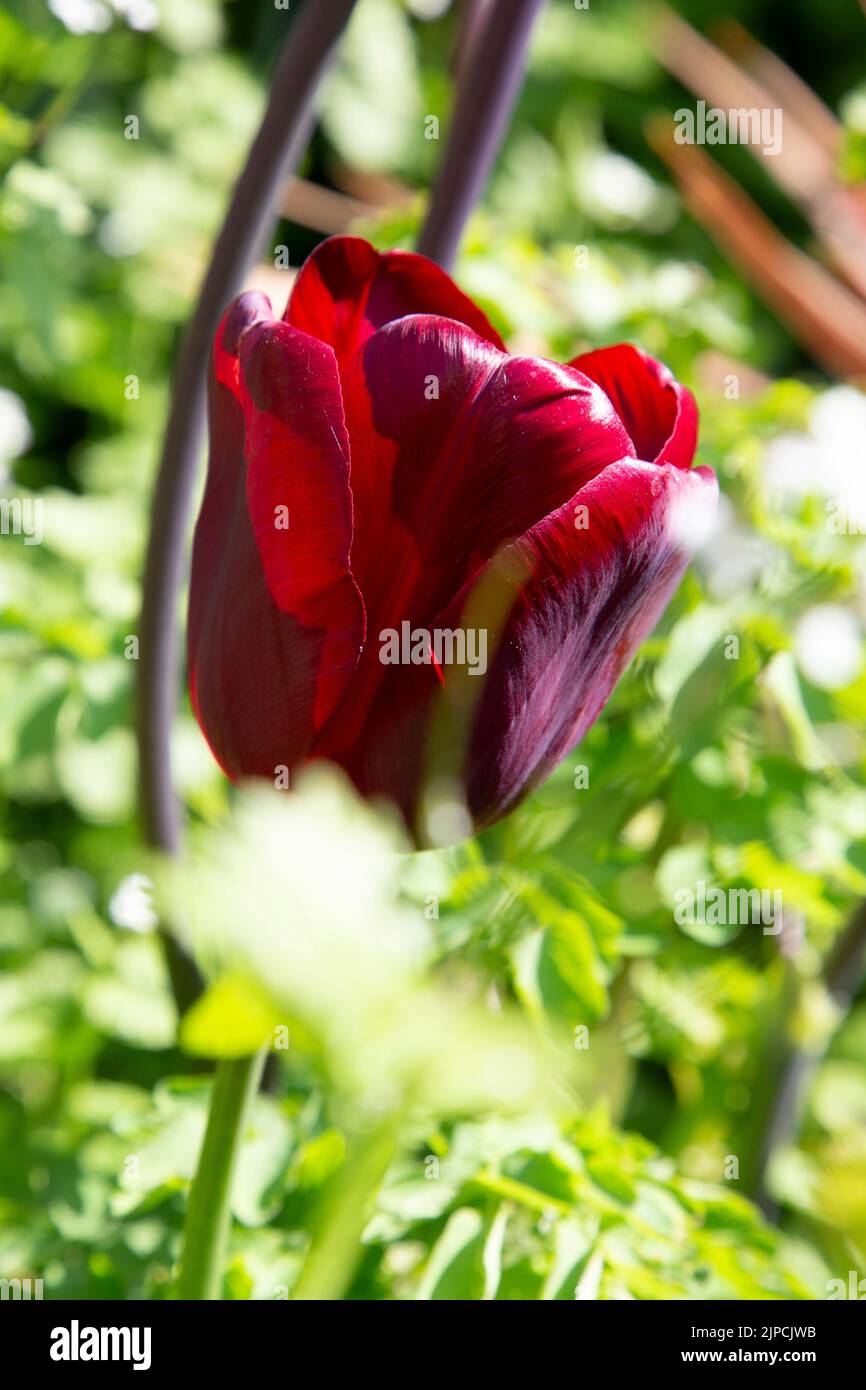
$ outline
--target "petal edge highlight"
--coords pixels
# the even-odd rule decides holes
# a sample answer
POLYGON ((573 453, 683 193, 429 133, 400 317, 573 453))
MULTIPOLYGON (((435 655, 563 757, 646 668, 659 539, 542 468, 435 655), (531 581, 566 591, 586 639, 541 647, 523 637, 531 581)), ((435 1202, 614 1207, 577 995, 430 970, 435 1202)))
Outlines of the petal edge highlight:
POLYGON ((420 254, 396 250, 379 253, 361 237, 335 236, 320 243, 306 260, 295 281, 284 317, 287 322, 333 347, 341 364, 347 361, 377 329, 409 314, 432 313, 465 325, 501 351, 505 346, 486 316, 439 266, 420 254))
POLYGON ((515 603, 494 647, 495 655, 475 716, 466 774, 469 807, 477 824, 486 826, 505 814, 575 747, 599 714, 632 656, 661 616, 690 559, 677 517, 701 495, 712 506, 718 488, 710 469, 686 470, 625 459, 602 471, 567 504, 538 525, 499 558, 501 583, 515 590, 515 603), (576 528, 574 509, 578 504, 588 507, 589 526, 576 528))
POLYGON ((570 364, 587 375, 605 391, 630 435, 638 458, 662 464, 670 463, 679 468, 691 468, 697 444, 698 422, 697 406, 691 392, 677 381, 667 367, 640 349, 627 343, 595 350, 574 358, 570 364))
POLYGON ((364 637, 364 606, 347 564, 352 534, 347 445, 336 361, 332 352, 268 317, 263 296, 243 296, 229 308, 216 335, 209 384, 210 451, 207 482, 195 534, 189 604, 188 647, 191 697, 197 718, 222 768, 234 778, 256 774, 273 779, 278 767, 292 767, 304 757, 351 679, 364 637), (264 356, 281 352, 281 364, 269 363, 274 386, 263 391, 258 372, 264 356), (286 507, 287 528, 281 528, 276 507, 286 507), (318 555, 312 570, 306 567, 314 547, 318 555), (305 486, 317 472, 319 488, 305 486), (313 394, 307 373, 317 377, 313 394), (270 466, 277 455, 280 469, 270 466))

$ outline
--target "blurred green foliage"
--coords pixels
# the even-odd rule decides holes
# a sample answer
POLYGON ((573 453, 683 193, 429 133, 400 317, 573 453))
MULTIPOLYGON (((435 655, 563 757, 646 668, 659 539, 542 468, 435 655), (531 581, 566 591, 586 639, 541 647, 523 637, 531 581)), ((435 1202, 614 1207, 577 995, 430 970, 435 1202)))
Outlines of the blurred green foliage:
MULTIPOLYGON (((231 185, 262 107, 264 80, 286 20, 269 6, 164 0, 137 31, 99 0, 110 27, 76 35, 40 0, 16 0, 0 16, 0 447, 5 497, 43 501, 44 541, 0 536, 0 794, 0 1275, 42 1275, 48 1296, 115 1298, 170 1295, 186 1189, 202 1135, 208 1062, 287 1027, 270 1092, 258 1098, 234 1191, 235 1228, 226 1297, 287 1297, 319 1250, 340 1250, 323 1275, 337 1296, 389 1298, 815 1298, 866 1260, 866 999, 839 1013, 825 986, 826 959, 866 886, 866 672, 862 658, 862 537, 827 525, 863 439, 866 400, 821 378, 695 227, 642 140, 643 121, 682 99, 648 56, 643 5, 551 6, 536 40, 528 88, 483 209, 471 226, 457 276, 519 348, 567 359, 584 346, 630 338, 662 358, 697 391, 702 411, 701 461, 717 469, 726 501, 671 609, 582 746, 529 802, 494 830, 453 850, 401 858, 385 829, 338 789, 298 793, 321 851, 261 863, 262 845, 292 841, 281 806, 232 799, 185 707, 177 724, 174 764, 191 819, 191 854, 177 877, 150 864, 134 824, 135 754, 130 714, 142 549, 177 331, 190 310, 231 185), (700 880, 726 888, 780 888, 787 912, 781 934, 674 921, 677 889, 700 880), (156 876, 208 974, 209 993, 182 1022, 171 999, 143 873, 156 876), (755 1211, 766 1139, 785 1068, 798 1052, 816 1058, 803 1116, 770 1157, 767 1180, 780 1214, 773 1229, 755 1211), (259 941, 258 953, 221 928, 231 896, 225 865, 265 897, 235 928, 259 941), (479 1056, 504 1048, 511 1085, 480 1086, 479 1056), (337 901, 321 887, 343 851, 354 865, 337 901), (852 630, 848 668, 813 634, 852 630), (139 140, 124 138, 130 114, 140 118, 139 140)), ((361 0, 304 172, 327 185, 351 170, 426 187, 441 149, 424 138, 424 114, 438 112, 447 131, 452 13, 426 23, 397 0, 361 0)), ((816 10, 754 2, 734 9, 772 47, 784 15, 786 54, 846 118, 845 172, 862 178, 863 100, 849 54, 862 38, 862 15, 836 6, 833 46, 815 32, 816 10)), ((412 244, 421 210, 420 196, 361 227, 380 244, 412 244)), ((283 222, 275 234, 297 263, 317 234, 283 222)))

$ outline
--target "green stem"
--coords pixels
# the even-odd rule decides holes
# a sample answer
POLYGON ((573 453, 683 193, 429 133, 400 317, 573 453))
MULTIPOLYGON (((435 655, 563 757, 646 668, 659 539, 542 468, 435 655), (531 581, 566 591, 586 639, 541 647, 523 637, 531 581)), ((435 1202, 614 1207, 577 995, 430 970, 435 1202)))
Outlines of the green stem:
POLYGON ((393 1157, 396 1117, 391 1115, 369 1133, 358 1135, 350 1145, 344 1167, 332 1180, 323 1196, 312 1234, 311 1246, 299 1280, 292 1293, 292 1300, 309 1301, 326 1301, 339 1300, 351 1282, 361 1254, 361 1240, 374 1198, 380 1187, 393 1157))
POLYGON ((252 1057, 220 1061, 216 1070, 207 1125, 196 1173, 189 1196, 184 1232, 184 1245, 177 1291, 177 1298, 191 1300, 214 1300, 220 1297, 230 1223, 230 1196, 233 1172, 250 1104, 257 1091, 265 1058, 263 1051, 252 1057))

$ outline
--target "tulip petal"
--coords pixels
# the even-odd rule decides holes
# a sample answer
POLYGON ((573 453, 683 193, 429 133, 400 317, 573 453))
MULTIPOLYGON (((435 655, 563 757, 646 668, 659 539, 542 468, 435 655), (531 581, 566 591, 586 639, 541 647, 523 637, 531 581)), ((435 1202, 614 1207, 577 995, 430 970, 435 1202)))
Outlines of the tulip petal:
POLYGON ((305 262, 296 279, 285 313, 286 322, 333 346, 341 365, 379 328, 408 314, 433 313, 465 324, 486 341, 501 349, 505 345, 484 314, 438 265, 422 255, 400 251, 378 252, 361 237, 337 236, 321 242, 305 262))
POLYGON ((511 356, 491 346, 466 327, 439 317, 415 314, 388 325, 373 335, 344 376, 344 398, 352 452, 352 487, 358 521, 352 565, 367 602, 371 627, 392 625, 407 617, 419 623, 438 611, 503 544, 518 537, 561 504, 610 463, 634 452, 629 437, 604 393, 577 370, 538 358, 511 356))
POLYGON ((681 468, 691 468, 697 443, 698 417, 697 406, 690 391, 678 383, 667 367, 633 345, 624 344, 600 349, 576 357, 571 364, 599 385, 609 397, 633 441, 637 457, 650 462, 669 463, 681 468))
POLYGON ((189 611, 188 640, 191 697, 197 717, 219 762, 230 776, 261 775, 273 779, 278 767, 291 767, 304 756, 341 697, 355 668, 364 636, 363 602, 349 570, 351 531, 348 450, 336 362, 331 349, 272 319, 268 301, 259 295, 244 295, 229 309, 216 335, 209 388, 210 452, 207 485, 195 533, 189 611))
POLYGON ((352 488, 356 520, 351 566, 364 596, 371 638, 346 702, 320 749, 339 760, 349 757, 382 682, 393 683, 393 671, 378 660, 381 634, 404 623, 425 627, 496 553, 562 504, 600 470, 633 450, 625 430, 604 393, 577 370, 539 359, 508 356, 454 321, 419 314, 391 323, 372 336, 343 376, 344 398, 352 453, 352 488))
POLYGON ((340 759, 363 794, 393 800, 421 843, 431 835, 427 814, 439 787, 461 788, 475 824, 482 829, 508 812, 566 756, 596 719, 627 664, 659 618, 679 582, 693 547, 689 537, 700 509, 713 506, 718 488, 711 469, 681 470, 628 459, 609 466, 563 506, 501 552, 429 624, 434 632, 462 632, 486 658, 486 668, 449 667, 439 674, 429 665, 391 665, 361 731, 340 759))
POLYGON ((476 823, 485 826, 506 813, 571 751, 597 717, 632 656, 658 620, 678 584, 690 557, 688 530, 695 508, 713 505, 718 487, 713 472, 705 468, 691 470, 627 460, 614 464, 587 484, 574 500, 540 523, 496 560, 501 584, 515 593, 516 601, 498 639, 492 635, 493 663, 475 712, 466 777, 468 803, 476 823), (587 527, 574 527, 574 503, 587 506, 587 527))

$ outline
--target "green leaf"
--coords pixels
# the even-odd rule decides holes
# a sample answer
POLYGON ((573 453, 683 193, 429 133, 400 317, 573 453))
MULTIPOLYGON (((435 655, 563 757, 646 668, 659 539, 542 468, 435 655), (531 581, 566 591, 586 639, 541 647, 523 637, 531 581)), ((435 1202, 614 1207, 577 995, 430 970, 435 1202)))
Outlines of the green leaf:
POLYGON ((454 1301, 477 1300, 483 1296, 486 1283, 484 1264, 485 1236, 485 1223, 481 1213, 472 1208, 463 1207, 453 1213, 430 1254, 417 1296, 420 1301, 435 1300, 454 1301))
POLYGON ((192 1006, 182 1020, 180 1031, 180 1041, 185 1050, 194 1055, 217 1058, 240 1058, 258 1052, 273 1035, 275 1029, 285 1023, 261 986, 244 976, 227 972, 221 975, 192 1006))
POLYGON ((562 1020, 571 1027, 593 1023, 604 1015, 607 1005, 607 994, 602 970, 591 933, 581 918, 553 904, 550 910, 551 923, 541 931, 531 934, 512 949, 515 988, 526 1008, 537 1019, 562 1020))

